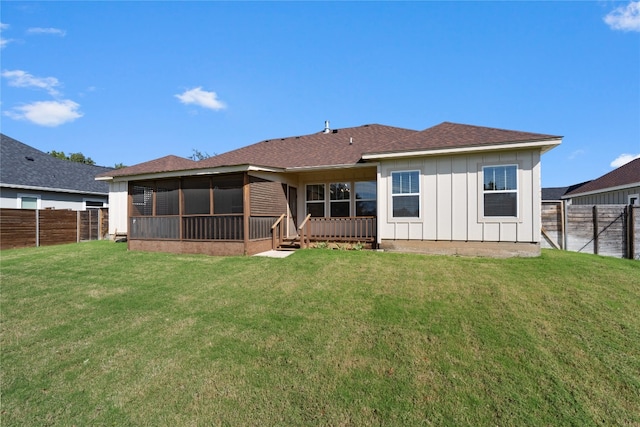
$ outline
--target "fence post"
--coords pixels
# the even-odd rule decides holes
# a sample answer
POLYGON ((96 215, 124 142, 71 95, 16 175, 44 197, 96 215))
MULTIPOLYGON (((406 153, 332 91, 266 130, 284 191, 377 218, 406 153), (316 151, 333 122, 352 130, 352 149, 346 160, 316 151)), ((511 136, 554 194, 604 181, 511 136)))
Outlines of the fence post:
POLYGON ((594 205, 593 208, 593 245, 594 249, 593 250, 596 255, 598 254, 598 233, 599 225, 598 218, 597 205, 594 205))
POLYGON ((37 208, 35 211, 36 231, 36 247, 40 247, 39 230, 40 226, 39 228, 40 223, 39 218, 39 211, 37 208))
POLYGON ((628 250, 627 253, 629 259, 635 259, 635 230, 634 211, 634 207, 632 204, 625 208, 627 215, 627 246, 628 250))

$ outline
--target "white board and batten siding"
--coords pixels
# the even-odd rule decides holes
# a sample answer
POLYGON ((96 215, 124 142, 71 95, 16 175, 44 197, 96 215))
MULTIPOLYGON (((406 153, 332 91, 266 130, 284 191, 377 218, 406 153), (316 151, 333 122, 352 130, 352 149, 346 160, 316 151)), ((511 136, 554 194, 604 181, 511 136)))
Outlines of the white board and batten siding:
POLYGON ((378 203, 379 239, 402 240, 514 242, 540 243, 540 209, 541 204, 540 185, 540 151, 533 150, 496 152, 489 154, 468 154, 453 156, 439 156, 381 161, 378 171, 378 203), (483 218, 483 192, 482 166, 518 165, 518 218, 483 218), (420 170, 420 218, 392 218, 391 172, 420 170))
POLYGON ((128 229, 128 181, 114 181, 109 183, 109 234, 114 237, 116 234, 126 234, 128 229))

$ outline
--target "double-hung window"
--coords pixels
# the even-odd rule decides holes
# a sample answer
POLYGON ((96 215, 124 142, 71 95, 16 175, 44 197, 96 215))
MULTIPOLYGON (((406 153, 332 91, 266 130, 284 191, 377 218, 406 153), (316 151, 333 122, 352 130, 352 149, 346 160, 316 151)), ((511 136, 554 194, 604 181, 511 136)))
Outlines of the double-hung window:
POLYGON ((325 184, 311 184, 306 186, 306 208, 307 214, 310 214, 314 217, 325 217, 325 184))
POLYGON ((362 181, 358 182, 355 182, 355 200, 356 216, 376 216, 377 210, 377 186, 376 181, 362 181))
POLYGON ((332 183, 329 185, 330 201, 330 217, 350 217, 351 183, 332 183))
POLYGON ((420 171, 398 171, 396 172, 391 172, 392 184, 392 216, 395 218, 402 218, 413 217, 418 218, 420 215, 420 171))
POLYGON ((518 169, 517 165, 502 165, 498 166, 483 166, 483 182, 484 214, 485 217, 518 217, 518 169))

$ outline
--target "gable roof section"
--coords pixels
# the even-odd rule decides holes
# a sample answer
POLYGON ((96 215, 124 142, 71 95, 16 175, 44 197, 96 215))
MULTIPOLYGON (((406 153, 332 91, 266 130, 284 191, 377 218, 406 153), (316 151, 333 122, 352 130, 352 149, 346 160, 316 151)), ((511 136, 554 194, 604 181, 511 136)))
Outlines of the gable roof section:
POLYGON ((413 134, 400 140, 393 141, 385 145, 381 151, 369 153, 365 158, 381 158, 393 153, 397 154, 441 150, 457 150, 467 148, 524 143, 549 141, 550 148, 559 144, 560 136, 500 129, 447 122, 443 123, 413 134))
POLYGON ((610 191, 615 189, 636 186, 640 186, 640 157, 594 180, 589 182, 582 186, 565 194, 564 198, 574 197, 579 195, 583 195, 605 191, 610 191))
POLYGON ((197 162, 174 156, 170 156, 103 174, 99 177, 113 177, 138 175, 183 170, 216 168, 228 166, 249 165, 283 169, 292 168, 309 168, 325 166, 354 165, 360 161, 364 152, 378 149, 392 140, 401 138, 417 131, 376 124, 371 124, 358 127, 335 129, 328 133, 320 132, 308 135, 266 140, 203 160, 197 162))
POLYGON ((0 133, 0 185, 4 187, 45 190, 52 191, 108 195, 109 190, 107 183, 95 181, 95 176, 100 173, 109 172, 112 168, 84 164, 56 158, 5 135, 0 133))
POLYGON ((203 166, 210 167, 228 166, 239 164, 250 164, 284 168, 305 168, 327 166, 350 165, 358 163, 365 152, 376 150, 385 145, 390 141, 404 137, 416 132, 412 130, 376 124, 371 124, 351 128, 335 129, 327 133, 321 132, 303 136, 275 139, 264 141, 201 161, 203 166))
POLYGON ((170 172, 246 166, 290 170, 351 166, 369 159, 392 157, 398 153, 402 155, 425 154, 441 149, 452 150, 459 150, 471 147, 482 147, 494 149, 496 145, 504 144, 507 148, 519 143, 527 144, 532 143, 544 151, 560 143, 561 137, 536 133, 522 132, 445 122, 420 132, 413 130, 376 124, 372 124, 355 127, 338 129, 306 135, 266 140, 196 162, 175 156, 170 156, 100 175, 98 179, 170 172))
POLYGON ((169 155, 164 157, 120 169, 113 170, 100 174, 95 178, 106 178, 118 176, 126 176, 178 171, 194 169, 198 168, 198 162, 188 159, 173 155, 169 155))

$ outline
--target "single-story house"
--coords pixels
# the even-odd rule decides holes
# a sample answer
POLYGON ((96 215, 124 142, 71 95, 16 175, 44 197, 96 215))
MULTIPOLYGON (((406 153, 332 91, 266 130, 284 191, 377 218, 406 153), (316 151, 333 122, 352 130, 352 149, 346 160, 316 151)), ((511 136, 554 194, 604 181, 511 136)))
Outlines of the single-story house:
POLYGON ((68 209, 77 211, 108 206, 109 192, 109 186, 106 182, 95 181, 95 175, 103 173, 108 173, 112 168, 83 164, 55 158, 50 155, 0 133, 0 208, 25 209, 68 209))
POLYGON ((578 205, 589 205, 622 204, 640 206, 640 158, 635 159, 604 175, 568 191, 561 197, 567 204, 578 205))
POLYGON ((534 256, 540 253, 541 208, 540 167, 541 154, 560 144, 562 138, 558 136, 445 122, 421 131, 374 124, 331 130, 327 121, 323 130, 313 134, 266 140, 197 162, 174 156, 169 156, 99 175, 96 179, 108 182, 110 187, 110 234, 127 232, 129 249, 224 255, 253 254, 270 249, 288 239, 303 238, 303 244, 309 241, 347 241, 367 243, 386 250, 501 256, 534 256))

